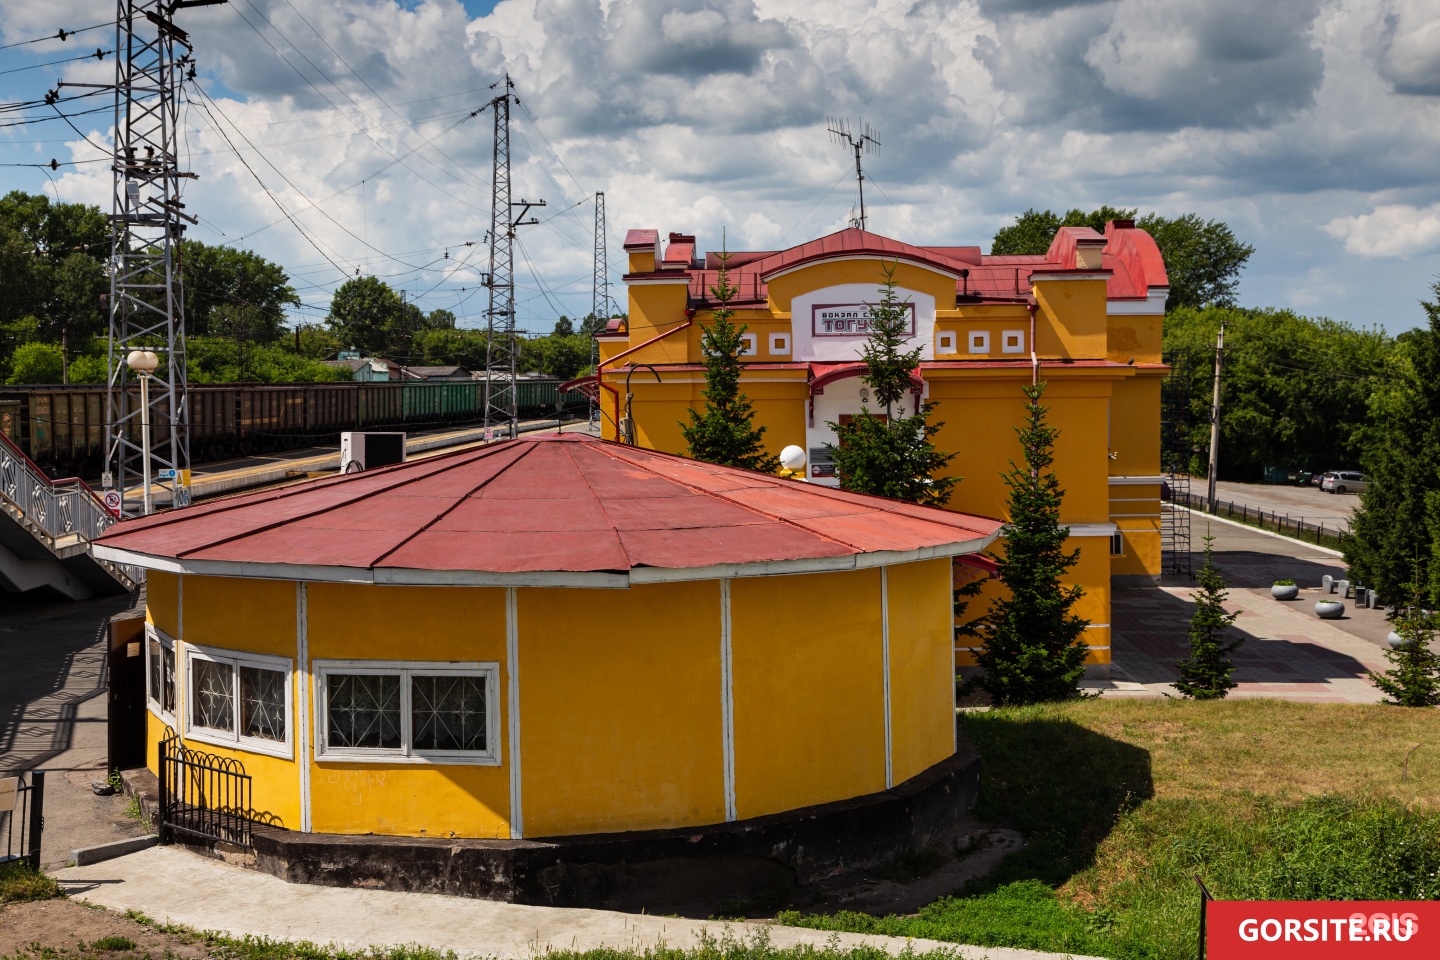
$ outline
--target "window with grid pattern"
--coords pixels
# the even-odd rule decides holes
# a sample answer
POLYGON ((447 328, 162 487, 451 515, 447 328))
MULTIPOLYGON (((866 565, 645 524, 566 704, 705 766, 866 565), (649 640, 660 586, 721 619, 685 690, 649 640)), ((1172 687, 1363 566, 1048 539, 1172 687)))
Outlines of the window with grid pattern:
POLYGON ((489 764, 499 763, 496 724, 498 664, 436 664, 419 662, 325 661, 316 663, 320 701, 317 712, 323 726, 317 745, 317 760, 358 759, 489 764))

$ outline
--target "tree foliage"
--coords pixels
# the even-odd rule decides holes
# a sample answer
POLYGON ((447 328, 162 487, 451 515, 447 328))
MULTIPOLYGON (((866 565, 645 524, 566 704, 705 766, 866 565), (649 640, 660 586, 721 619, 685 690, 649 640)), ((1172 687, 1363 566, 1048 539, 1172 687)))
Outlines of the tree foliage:
POLYGON ((701 345, 704 358, 706 384, 702 392, 705 403, 704 412, 689 409, 689 423, 680 423, 690 456, 698 460, 773 474, 779 469, 779 458, 767 451, 763 439, 766 427, 753 425, 754 411, 750 399, 739 389, 743 368, 740 358, 745 348, 743 337, 747 327, 731 322, 734 311, 727 306, 737 291, 729 282, 726 255, 722 253, 717 282, 709 291, 718 305, 712 308, 710 322, 702 325, 701 345))
POLYGON ((1352 578, 1376 589, 1384 600, 1395 602, 1408 595, 1411 582, 1431 604, 1440 605, 1440 283, 1432 284, 1433 301, 1422 301, 1428 326, 1401 333, 1372 395, 1367 447, 1361 461, 1368 482, 1352 521, 1352 534, 1342 544, 1352 578))
POLYGON ((246 317, 246 335, 255 342, 270 343, 279 338, 285 325, 285 307, 300 305, 300 301, 282 267, 252 252, 225 246, 214 246, 188 240, 181 243, 181 255, 187 332, 194 336, 231 335, 219 321, 241 315, 246 317))
POLYGON ((997 231, 992 240, 991 255, 1045 254, 1060 226, 1087 226, 1103 233, 1108 220, 1131 219, 1154 238, 1165 262, 1170 285, 1167 310, 1183 306, 1197 308, 1212 304, 1233 306, 1240 273, 1255 249, 1241 242, 1222 220, 1205 220, 1193 213, 1170 218, 1151 213, 1137 218, 1138 210, 1103 207, 1089 212, 1076 208, 1061 215, 1052 211, 1029 209, 1016 218, 1016 223, 997 231))
POLYGON ((911 394, 922 351, 917 347, 909 349, 909 304, 900 302, 896 292, 895 265, 886 265, 879 303, 869 305, 869 334, 861 353, 867 369, 861 380, 870 387, 873 400, 885 413, 873 412, 863 403, 860 413, 847 422, 830 423, 838 442, 829 448, 842 489, 900 499, 924 505, 944 506, 960 478, 937 475, 956 455, 939 451, 933 441, 944 422, 930 423, 935 404, 924 402, 913 416, 905 416, 904 400, 911 394))
POLYGON ((1305 318, 1288 310, 1210 307, 1202 309, 1179 308, 1164 319, 1164 349, 1190 405, 1188 431, 1196 471, 1203 472, 1208 453, 1216 335, 1222 321, 1226 324, 1226 347, 1222 385, 1220 477, 1227 480, 1258 481, 1271 466, 1315 472, 1357 466, 1368 441, 1370 394, 1384 378, 1394 340, 1380 329, 1362 330, 1325 318, 1305 318))
POLYGON ((1227 613, 1223 606, 1227 593, 1227 584, 1213 560, 1213 536, 1206 535, 1205 540, 1204 563, 1198 576, 1199 588, 1192 596, 1195 605, 1189 625, 1188 636, 1190 656, 1177 661, 1181 678, 1173 685, 1184 697, 1201 700, 1222 699, 1237 683, 1231 678, 1235 668, 1230 656, 1243 643, 1244 637, 1226 638, 1230 628, 1240 613, 1227 613))
POLYGON ((1078 698, 1087 650, 1083 634, 1089 623, 1071 611, 1084 592, 1080 585, 1064 586, 1065 573, 1078 562, 1079 550, 1065 550, 1070 528, 1060 525, 1060 510, 1064 495, 1052 467, 1058 430, 1048 424, 1042 400, 1046 384, 1024 387, 1026 420, 1017 430, 1025 465, 1011 464, 1003 479, 1010 491, 1007 522, 996 576, 1005 589, 972 628, 983 642, 975 657, 983 672, 975 682, 990 694, 997 706, 1078 698))
POLYGON ((1369 678, 1386 696, 1386 702, 1394 705, 1416 707, 1440 707, 1440 656, 1432 648, 1440 628, 1440 616, 1420 609, 1418 595, 1412 593, 1414 605, 1400 612, 1395 620, 1395 630, 1401 641, 1399 646, 1385 651, 1385 655, 1392 667, 1382 673, 1370 673, 1369 678))

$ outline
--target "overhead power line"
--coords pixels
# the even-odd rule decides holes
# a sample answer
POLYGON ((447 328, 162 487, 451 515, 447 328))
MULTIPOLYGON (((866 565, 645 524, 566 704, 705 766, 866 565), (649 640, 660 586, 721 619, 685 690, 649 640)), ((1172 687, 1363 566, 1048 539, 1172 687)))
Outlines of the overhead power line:
POLYGON ((70 31, 60 29, 57 33, 0 46, 0 50, 10 49, 16 47, 53 40, 65 41, 70 37, 96 29, 115 26, 112 21, 70 31))
POLYGON ((113 54, 114 50, 102 50, 98 48, 94 53, 80 56, 41 63, 0 71, 0 76, 57 65, 92 59, 103 61, 105 57, 113 54))

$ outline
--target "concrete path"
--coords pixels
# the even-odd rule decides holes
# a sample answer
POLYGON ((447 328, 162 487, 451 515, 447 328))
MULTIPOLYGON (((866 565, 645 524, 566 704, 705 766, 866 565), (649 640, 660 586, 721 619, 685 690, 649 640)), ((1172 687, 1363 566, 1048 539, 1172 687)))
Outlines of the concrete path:
POLYGON ((107 776, 107 672, 103 629, 110 616, 131 606, 130 597, 107 598, 80 602, 54 601, 36 597, 0 595, 0 744, 0 775, 36 769, 46 769, 45 826, 42 842, 42 864, 48 868, 68 862, 72 849, 110 842, 145 832, 139 823, 125 816, 126 800, 121 796, 96 797, 90 784, 107 776))
MULTIPOLYGON (((1235 655, 1237 687, 1230 697, 1269 697, 1312 702, 1372 703, 1381 700, 1380 693, 1365 676, 1388 668, 1383 645, 1390 628, 1381 611, 1357 609, 1351 600, 1344 619, 1324 622, 1314 615, 1314 602, 1321 598, 1321 576, 1344 576, 1344 561, 1312 546, 1239 525, 1216 522, 1198 514, 1192 515, 1192 543, 1199 547, 1207 530, 1214 538, 1214 559, 1230 587, 1226 609, 1243 611, 1234 626, 1247 640, 1235 655), (1298 601, 1278 602, 1269 595, 1272 582, 1289 577, 1303 587, 1298 601)), ((1184 578, 1167 577, 1160 587, 1117 589, 1112 594, 1113 651, 1112 681, 1087 685, 1109 696, 1175 696, 1176 660, 1189 654, 1186 636, 1196 584, 1184 578)), ((1203 561, 1197 553, 1193 566, 1197 573, 1203 561)))
POLYGON ((748 939, 763 933, 776 948, 804 944, 879 947, 892 954, 946 950, 966 960, 1058 960, 1063 955, 1015 949, 960 946, 937 941, 828 932, 751 923, 708 922, 595 910, 526 906, 438 895, 291 884, 258 872, 199 856, 174 847, 158 847, 105 863, 62 870, 56 874, 72 897, 119 911, 136 910, 153 919, 236 937, 249 935, 359 949, 371 946, 424 946, 460 954, 526 960, 553 949, 646 948, 662 944, 677 948, 696 947, 703 935, 748 939))

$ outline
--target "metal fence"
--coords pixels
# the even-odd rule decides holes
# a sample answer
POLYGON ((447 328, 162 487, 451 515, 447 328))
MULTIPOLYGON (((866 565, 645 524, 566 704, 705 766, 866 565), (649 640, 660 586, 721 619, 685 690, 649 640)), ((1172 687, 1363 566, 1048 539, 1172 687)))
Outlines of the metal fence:
POLYGON ((220 757, 181 746, 178 737, 169 737, 160 743, 159 810, 161 842, 172 842, 177 835, 207 841, 219 841, 246 847, 251 846, 252 811, 251 806, 252 779, 238 760, 220 757))
MULTIPOLYGON (((83 480, 73 477, 51 480, 31 461, 9 437, 0 433, 0 507, 57 555, 73 547, 87 545, 117 521, 93 491, 83 480)), ((139 568, 101 562, 103 566, 125 586, 133 589, 144 576, 139 568)))
POLYGON ((1299 540, 1338 550, 1349 533, 1348 525, 1325 521, 1308 522, 1303 518, 1295 518, 1260 509, 1249 505, 1217 500, 1212 512, 1205 497, 1193 493, 1174 491, 1173 502, 1199 512, 1230 519, 1299 540))
POLYGON ((45 773, 42 769, 15 776, 0 777, 0 836, 3 840, 3 846, 0 850, 0 864, 23 860, 33 870, 38 871, 41 866, 41 846, 44 824, 44 795, 45 773))

